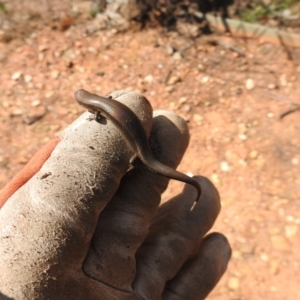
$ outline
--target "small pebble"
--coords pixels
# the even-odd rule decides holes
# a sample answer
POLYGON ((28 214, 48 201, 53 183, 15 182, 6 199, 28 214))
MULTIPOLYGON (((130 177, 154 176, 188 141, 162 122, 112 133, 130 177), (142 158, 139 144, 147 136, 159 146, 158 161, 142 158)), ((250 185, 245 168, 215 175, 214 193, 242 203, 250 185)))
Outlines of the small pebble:
POLYGON ((59 77, 60 73, 58 70, 53 70, 51 73, 51 77, 55 79, 57 79, 59 77))
POLYGON ((30 75, 25 75, 24 78, 25 83, 29 83, 32 79, 32 76, 30 75))
POLYGON ((220 180, 218 174, 214 173, 211 175, 211 179, 213 183, 218 184, 220 183, 220 180))
POLYGON ((272 84, 272 83, 268 85, 268 89, 272 90, 273 89, 277 88, 277 85, 276 84, 272 84))
POLYGON ((274 249, 283 252, 287 252, 291 250, 291 248, 290 244, 286 239, 285 237, 278 235, 276 235, 271 237, 271 242, 274 249))
POLYGON ((225 161, 223 161, 220 163, 220 167, 222 171, 226 172, 230 171, 230 168, 227 162, 225 161))
POLYGON ((174 48, 169 44, 166 46, 166 50, 167 54, 172 55, 174 52, 174 48))
POLYGON ((274 113, 270 112, 267 114, 268 119, 269 118, 273 118, 274 117, 274 113))
POLYGON ((93 47, 88 47, 87 50, 89 53, 96 53, 96 49, 93 47))
POLYGON ((197 67, 199 71, 204 71, 205 69, 204 65, 202 64, 198 64, 197 67))
POLYGON ((31 102, 31 105, 34 107, 38 106, 39 104, 40 106, 40 100, 35 100, 31 102))
POLYGON ((46 93, 45 96, 47 98, 49 98, 53 96, 54 92, 52 91, 50 91, 46 93))
POLYGON ((169 86, 168 85, 165 89, 165 91, 169 92, 170 93, 174 91, 175 89, 173 85, 169 86))
POLYGON ((261 260, 264 261, 268 261, 269 259, 268 255, 264 253, 263 252, 260 256, 261 260))
POLYGON ((177 60, 181 60, 182 58, 182 54, 179 52, 175 52, 172 57, 173 57, 173 59, 177 60))
POLYGON ((272 286, 271 285, 270 290, 273 292, 277 292, 278 289, 276 288, 278 287, 272 286))
POLYGON ((201 82, 204 83, 208 83, 210 81, 210 77, 208 76, 206 76, 202 78, 201 82))
POLYGON ((19 116, 23 114, 23 111, 20 109, 14 109, 16 110, 12 111, 13 112, 9 115, 14 116, 19 116))
POLYGON ((187 97, 183 97, 179 98, 178 102, 179 104, 183 104, 183 103, 187 102, 187 97))
POLYGON ((148 75, 144 77, 144 82, 146 82, 150 84, 151 83, 153 83, 153 76, 152 75, 148 75))
POLYGON ((291 161, 292 164, 294 165, 298 165, 299 163, 299 159, 297 158, 293 158, 291 161))
POLYGON ((258 151, 254 150, 252 150, 249 155, 250 158, 252 159, 256 159, 258 156, 258 151))
POLYGON ((245 86, 247 90, 251 90, 255 87, 255 83, 253 79, 247 79, 246 82, 245 86))
POLYGON ((297 225, 288 225, 286 226, 285 227, 285 235, 288 239, 289 238, 293 237, 297 235, 299 229, 297 225))
POLYGON ((181 81, 181 78, 178 76, 171 76, 169 80, 168 81, 168 85, 173 85, 181 81))
POLYGON ((237 290, 239 287, 239 279, 236 277, 230 277, 228 281, 228 288, 231 290, 237 290))
POLYGON ((281 75, 279 81, 280 79, 280 83, 282 86, 286 86, 287 84, 287 79, 285 74, 283 74, 281 75))
POLYGON ((191 106, 187 104, 186 104, 182 106, 181 111, 186 113, 190 111, 191 111, 191 106))
POLYGON ((200 123, 203 119, 202 115, 198 114, 195 114, 193 115, 193 119, 196 123, 200 123))
POLYGON ((15 72, 11 77, 12 80, 17 80, 21 77, 22 73, 20 72, 15 72))

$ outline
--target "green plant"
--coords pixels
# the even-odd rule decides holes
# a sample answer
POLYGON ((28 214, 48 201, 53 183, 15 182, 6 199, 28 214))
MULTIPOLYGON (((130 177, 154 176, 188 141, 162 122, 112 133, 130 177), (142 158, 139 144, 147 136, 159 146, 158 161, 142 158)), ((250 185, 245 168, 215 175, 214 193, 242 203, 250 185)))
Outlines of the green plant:
POLYGON ((258 21, 265 17, 266 17, 275 13, 277 13, 289 8, 295 4, 300 2, 298 1, 300 0, 274 0, 268 5, 266 5, 263 1, 259 0, 255 0, 252 4, 250 8, 239 10, 238 13, 241 19, 244 21, 253 23, 258 21))
POLYGON ((96 17, 97 14, 103 11, 101 10, 103 9, 97 8, 93 8, 95 9, 91 9, 89 13, 91 17, 94 17, 92 18, 96 17))
POLYGON ((5 6, 3 2, 0 2, 0 11, 6 14, 8 14, 8 11, 5 6))

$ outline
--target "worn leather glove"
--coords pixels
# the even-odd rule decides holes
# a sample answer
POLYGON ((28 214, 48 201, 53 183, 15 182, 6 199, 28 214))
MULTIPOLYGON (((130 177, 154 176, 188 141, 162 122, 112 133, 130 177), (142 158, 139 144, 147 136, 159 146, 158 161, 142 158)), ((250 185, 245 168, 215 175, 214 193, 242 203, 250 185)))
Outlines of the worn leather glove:
MULTIPOLYGON (((129 161, 134 154, 119 130, 108 120, 103 124, 90 120, 87 111, 37 154, 27 165, 4 189, 0 195, 0 270, 0 299, 31 300, 38 299, 61 300, 162 299, 204 299, 213 288, 226 270, 231 252, 227 239, 221 233, 213 233, 204 237, 211 228, 220 210, 220 202, 217 190, 207 178, 196 177, 203 189, 199 202, 191 209, 197 193, 194 187, 187 185, 181 194, 160 206, 160 197, 167 185, 168 179, 148 171, 138 160, 128 173, 129 161)), ((189 136, 186 123, 173 112, 157 111, 152 119, 152 108, 145 98, 133 92, 116 91, 112 96, 130 107, 141 120, 150 136, 152 151, 158 160, 173 168, 177 167, 188 144, 189 136)))

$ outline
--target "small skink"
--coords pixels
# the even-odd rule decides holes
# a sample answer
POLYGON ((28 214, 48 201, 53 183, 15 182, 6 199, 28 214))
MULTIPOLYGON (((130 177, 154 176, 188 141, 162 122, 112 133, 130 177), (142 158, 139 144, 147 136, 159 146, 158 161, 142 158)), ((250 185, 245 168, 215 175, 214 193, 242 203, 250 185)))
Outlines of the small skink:
POLYGON ((196 188, 198 193, 196 201, 199 200, 201 193, 201 186, 196 180, 161 163, 154 157, 150 149, 147 137, 145 130, 138 117, 126 105, 111 98, 104 97, 90 93, 82 89, 75 92, 75 97, 78 103, 84 107, 90 112, 95 114, 96 121, 101 116, 102 116, 111 121, 121 132, 136 155, 143 163, 147 168, 153 172, 171 179, 173 179, 190 184, 196 188))

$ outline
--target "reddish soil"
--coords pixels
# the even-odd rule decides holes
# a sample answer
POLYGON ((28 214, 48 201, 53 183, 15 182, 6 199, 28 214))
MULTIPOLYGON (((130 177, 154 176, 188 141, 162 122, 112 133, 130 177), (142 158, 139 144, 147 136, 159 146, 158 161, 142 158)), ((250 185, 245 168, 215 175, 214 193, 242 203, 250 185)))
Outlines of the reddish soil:
MULTIPOLYGON (((189 122, 191 137, 190 146, 179 168, 183 172, 207 176, 215 183, 221 195, 223 209, 213 229, 223 233, 228 237, 233 249, 233 255, 226 274, 208 298, 217 300, 242 299, 300 299, 299 287, 300 277, 300 154, 300 109, 280 118, 282 113, 299 103, 300 81, 300 49, 289 49, 253 40, 244 40, 215 34, 191 40, 161 29, 151 29, 118 33, 114 30, 99 31, 92 35, 84 34, 86 28, 92 24, 86 12, 73 18, 64 16, 61 10, 57 11, 52 7, 59 17, 56 22, 31 13, 31 20, 20 19, 7 29, 2 21, 0 52, 0 123, 0 188, 30 159, 39 148, 79 116, 83 109, 76 104, 73 93, 81 88, 103 95, 118 89, 131 89, 142 92, 151 102, 154 108, 175 110, 189 122), (237 47, 244 55, 223 47, 221 43, 214 41, 222 41, 237 47)), ((183 185, 172 182, 163 199, 178 191, 183 185)))

